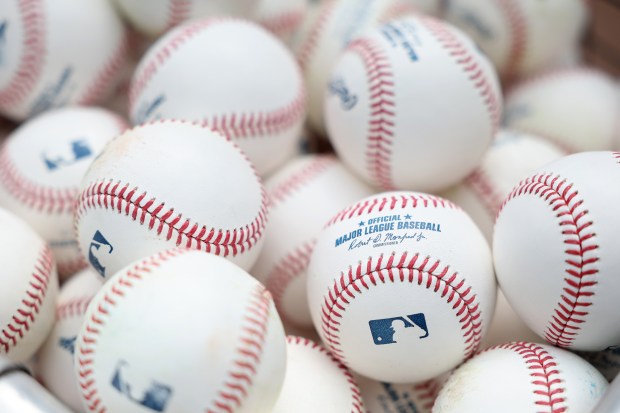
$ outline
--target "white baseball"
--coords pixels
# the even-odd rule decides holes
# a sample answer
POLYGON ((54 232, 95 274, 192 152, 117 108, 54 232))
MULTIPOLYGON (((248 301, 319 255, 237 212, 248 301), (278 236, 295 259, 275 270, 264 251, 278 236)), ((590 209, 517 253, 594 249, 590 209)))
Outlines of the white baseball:
POLYGON ((273 409, 284 379, 286 363, 286 343, 281 323, 269 294, 264 287, 243 270, 221 257, 198 251, 176 249, 162 252, 132 264, 117 273, 94 297, 87 311, 84 324, 78 336, 75 355, 75 370, 79 381, 84 408, 90 412, 200 412, 270 413, 273 409))
POLYGON ((52 254, 46 243, 24 221, 0 207, 0 249, 2 253, 0 260, 2 288, 0 290, 0 356, 19 362, 29 359, 43 343, 54 324, 55 319, 54 308, 58 290, 58 278, 52 254))
POLYGON ((606 152, 585 152, 565 157, 542 168, 518 184, 507 198, 498 215, 493 236, 493 250, 496 273, 503 292, 514 309, 534 332, 556 346, 592 351, 620 344, 620 326, 616 318, 616 305, 620 297, 620 279, 615 276, 620 265, 620 258, 616 252, 617 235, 620 231, 620 221, 615 206, 620 204, 620 153, 606 152))
POLYGON ((250 268, 259 254, 267 218, 266 195, 252 165, 236 146, 214 131, 192 123, 177 121, 159 121, 130 129, 110 142, 85 174, 77 201, 75 223, 80 249, 90 263, 106 279, 132 261, 176 245, 182 247, 202 250, 226 257, 245 269, 250 268))
POLYGON ((367 181, 382 188, 430 191, 442 190, 460 181, 479 164, 495 133, 501 112, 501 93, 498 81, 492 66, 467 37, 451 26, 431 18, 419 16, 392 21, 379 28, 371 30, 352 41, 335 66, 325 96, 325 115, 330 138, 343 162, 367 181))
POLYGON ((504 200, 519 181, 546 164, 558 159, 568 154, 560 148, 547 140, 537 136, 512 130, 502 129, 495 137, 489 149, 484 156, 480 165, 458 185, 445 191, 441 195, 464 209, 479 227, 489 242, 491 242, 495 218, 504 200))
POLYGON ((73 359, 76 339, 83 322, 87 307, 91 300, 103 285, 97 273, 91 269, 85 269, 74 276, 62 286, 56 304, 56 323, 37 355, 35 370, 37 377, 52 394, 74 411, 78 412, 82 411, 82 406, 77 379, 74 373, 73 359))
POLYGON ((431 413, 432 406, 443 383, 446 379, 448 375, 443 375, 439 378, 417 383, 399 384, 380 382, 357 375, 355 377, 359 385, 366 412, 367 413, 431 413))
POLYGON ((300 28, 305 17, 308 6, 308 0, 260 0, 254 14, 255 20, 262 26, 271 32, 287 44, 290 44, 293 38, 300 28))
POLYGON ((23 219, 49 243, 56 260, 61 281, 87 265, 78 248, 73 225, 75 202, 81 181, 90 164, 107 142, 127 129, 127 123, 118 116, 104 109, 92 107, 70 107, 49 111, 26 122, 15 131, 0 148, 0 205, 23 219))
POLYGON ((413 383, 433 378, 453 368, 476 352, 491 320, 496 298, 496 287, 489 248, 483 236, 470 218, 458 207, 446 200, 430 195, 411 192, 392 192, 372 196, 344 209, 330 220, 318 238, 308 269, 308 299, 314 324, 325 343, 336 357, 355 372, 376 380, 398 383, 413 383))
POLYGON ((490 413, 499 411, 509 413, 562 412, 591 412, 609 385, 606 380, 588 363, 572 353, 552 346, 525 342, 513 342, 493 347, 479 354, 457 369, 450 377, 440 392, 433 408, 433 413, 490 413))
POLYGON ((287 336, 286 352, 287 356, 287 363, 284 384, 272 413, 318 413, 361 413, 365 412, 359 389, 356 381, 349 370, 331 355, 323 346, 305 338, 293 336, 287 336))
POLYGON ((125 28, 108 0, 93 0, 86 2, 79 0, 6 0, 0 8, 0 113, 14 120, 20 121, 51 108, 76 104, 89 105, 101 102, 111 90, 124 61, 127 47, 125 28))
POLYGON ((280 315, 284 320, 303 327, 312 327, 312 322, 307 301, 307 266, 317 237, 326 222, 337 212, 355 201, 373 194, 374 190, 362 182, 344 167, 338 159, 331 155, 308 155, 293 160, 266 181, 265 185, 269 199, 269 222, 262 250, 251 272, 271 292, 280 315))
POLYGON ((588 15, 587 3, 582 0, 548 0, 544 1, 532 0, 447 0, 445 4, 443 17, 469 34, 489 57, 501 75, 507 79, 517 76, 531 75, 556 63, 573 50, 578 48, 578 43, 584 30, 588 15))
POLYGON ((610 382, 614 380, 620 373, 620 347, 613 347, 597 352, 577 352, 578 355, 591 364, 610 382))
POLYGON ((264 175, 280 166, 295 153, 305 114, 305 94, 302 76, 293 56, 275 36, 256 24, 238 19, 223 18, 192 21, 175 29, 159 39, 143 58, 135 72, 130 91, 130 116, 135 125, 153 119, 171 118, 199 121, 219 131, 237 143, 255 165, 260 175, 264 175))
POLYGON ((134 28, 144 35, 153 38, 158 37, 166 31, 189 20, 199 18, 219 16, 242 16, 249 17, 255 10, 260 0, 151 0, 147 1, 141 0, 112 0, 134 28))
POLYGON ((552 71, 517 84, 507 95, 506 100, 505 123, 507 127, 537 134, 557 144, 569 152, 576 152, 600 150, 613 150, 620 137, 620 97, 614 79, 602 71, 582 67, 552 71))
POLYGON ((339 55, 345 48, 351 40, 368 28, 374 27, 394 18, 407 14, 413 13, 415 9, 408 0, 327 0, 319 4, 308 17, 302 27, 299 35, 292 46, 304 73, 308 97, 308 121, 313 130, 322 135, 327 134, 324 122, 324 104, 323 93, 329 81, 330 72, 339 55))

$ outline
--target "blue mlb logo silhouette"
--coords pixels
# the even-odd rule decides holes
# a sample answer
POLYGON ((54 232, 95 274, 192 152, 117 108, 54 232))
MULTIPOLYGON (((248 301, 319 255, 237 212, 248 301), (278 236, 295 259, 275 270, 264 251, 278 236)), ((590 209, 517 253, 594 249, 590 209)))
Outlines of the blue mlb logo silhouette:
POLYGON ((422 339, 428 337, 429 333, 425 317, 423 313, 417 313, 409 315, 393 317, 389 318, 372 320, 369 321, 369 325, 373 340, 375 345, 380 345, 393 344, 397 343, 394 338, 397 326, 405 329, 409 328, 418 327, 426 333, 417 338, 422 339))

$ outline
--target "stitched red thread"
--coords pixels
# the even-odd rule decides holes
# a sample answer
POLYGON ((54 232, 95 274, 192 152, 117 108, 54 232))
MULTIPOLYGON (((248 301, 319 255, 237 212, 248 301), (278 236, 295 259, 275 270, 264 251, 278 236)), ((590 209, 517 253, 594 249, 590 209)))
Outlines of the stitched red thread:
POLYGON ((595 293, 593 288, 597 283, 598 270, 595 265, 599 260, 596 250, 600 247, 595 242, 596 235, 592 230, 593 222, 589 220, 588 210, 582 208, 583 200, 578 197, 578 190, 570 183, 558 175, 538 174, 521 181, 513 190, 504 202, 498 214, 499 215, 507 203, 518 196, 531 195, 539 197, 551 206, 558 219, 564 238, 566 260, 564 286, 553 315, 545 331, 544 336, 547 341, 559 347, 568 347, 572 344, 588 314, 587 308, 592 305, 592 297, 595 293))
POLYGON ((266 18, 260 21, 260 24, 268 30, 278 36, 284 36, 293 33, 298 28, 302 21, 304 16, 304 9, 294 10, 274 16, 266 18))
POLYGON ((422 23, 437 40, 449 53, 455 60, 469 78, 473 85, 478 91, 485 105, 490 118, 493 129, 494 136, 499 126, 502 109, 502 103, 493 88, 493 84, 478 61, 478 56, 459 40, 448 28, 443 22, 430 18, 420 18, 422 23))
POLYGON ((86 261, 84 257, 80 256, 71 260, 65 260, 63 261, 57 260, 57 269, 59 274, 64 276, 69 275, 75 274, 79 271, 88 267, 88 263, 86 261))
MULTIPOLYGON (((255 137, 279 133, 286 130, 302 120, 305 112, 305 92, 301 72, 297 69, 300 84, 295 97, 291 102, 282 107, 266 112, 216 114, 201 119, 202 124, 220 132, 230 138, 242 138, 255 137)), ((158 70, 182 45, 214 24, 221 23, 246 23, 242 20, 231 18, 213 18, 205 20, 200 20, 188 25, 182 29, 164 45, 160 49, 153 58, 151 58, 145 68, 136 73, 136 81, 132 83, 129 95, 129 103, 130 113, 135 113, 135 106, 138 98, 158 70)))
POLYGON ((321 9, 313 23, 304 40, 298 48, 297 59, 301 68, 305 71, 311 58, 318 46, 320 38, 324 32, 324 30, 329 20, 333 14, 337 2, 334 0, 329 0, 321 4, 321 9))
POLYGON ((500 194, 485 170, 482 168, 478 168, 465 179, 466 184, 477 194, 487 212, 493 220, 502 204, 504 199, 500 194))
POLYGON ((369 214, 375 212, 381 212, 386 209, 393 210, 396 208, 403 208, 407 207, 416 208, 419 206, 427 208, 429 207, 440 208, 460 209, 460 207, 445 199, 435 196, 427 194, 397 194, 399 195, 383 196, 384 197, 377 196, 364 200, 345 208, 335 215, 324 227, 328 227, 340 221, 364 214, 369 214))
POLYGON ((358 38, 350 43, 347 49, 352 52, 357 53, 363 61, 366 73, 369 91, 370 117, 368 123, 367 141, 365 154, 368 171, 372 180, 384 189, 389 190, 394 188, 391 175, 391 160, 395 121, 395 100, 394 79, 389 59, 380 47, 367 38, 358 38))
POLYGON ((620 152, 613 152, 613 157, 616 159, 617 163, 620 163, 620 152))
POLYGON ((425 382, 414 384, 412 386, 413 391, 418 395, 418 399, 420 404, 424 410, 430 412, 436 399, 441 387, 438 381, 434 379, 425 382))
POLYGON ((0 354, 8 354, 19 342, 30 329, 31 323, 34 323, 39 312, 47 293, 53 268, 53 262, 52 253, 46 244, 40 251, 36 261, 26 290, 19 306, 6 325, 2 327, 0 338, 0 354))
POLYGON ((531 384, 535 386, 533 392, 538 398, 535 403, 538 406, 542 406, 552 409, 547 411, 549 413, 563 413, 568 411, 564 394, 566 390, 563 385, 563 381, 560 376, 560 372, 557 366, 557 361, 545 349, 538 345, 524 342, 514 342, 491 347, 487 350, 498 349, 504 349, 514 351, 522 357, 527 367, 532 380, 531 384))
POLYGON ((241 405, 251 386, 260 362, 267 333, 270 314, 270 303, 272 299, 270 293, 258 284, 250 298, 244 319, 238 346, 236 350, 237 355, 233 363, 233 367, 224 383, 223 389, 218 392, 218 396, 207 409, 207 413, 230 412, 236 411, 241 405))
POLYGON ((18 6, 21 20, 23 37, 21 48, 21 57, 19 65, 13 77, 4 89, 0 91, 0 105, 4 107, 13 106, 18 106, 28 95, 36 85, 42 72, 46 52, 45 35, 45 15, 43 2, 40 0, 20 0, 18 6))
POLYGON ((79 196, 74 226, 78 228, 81 217, 89 210, 99 208, 114 211, 129 217, 134 221, 139 221, 140 225, 148 225, 148 230, 154 230, 158 236, 163 234, 166 241, 173 240, 177 246, 182 246, 189 249, 197 249, 223 256, 240 254, 251 248, 262 236, 266 223, 267 208, 265 191, 261 190, 261 208, 256 218, 250 223, 238 228, 230 229, 207 228, 207 226, 186 218, 173 207, 166 207, 166 202, 160 202, 155 198, 148 197, 148 193, 121 181, 101 180, 90 184, 79 196))
POLYGON ((191 2, 188 0, 169 0, 168 5, 168 13, 166 27, 166 31, 178 25, 186 20, 190 17, 191 7, 191 2))
POLYGON ((522 11, 520 2, 513 0, 499 0, 498 5, 502 11, 511 33, 511 40, 510 49, 504 76, 506 81, 510 81, 515 78, 524 58, 527 45, 527 23, 522 11))
POLYGON ((316 239, 312 239, 303 243, 290 252, 281 260, 277 264, 268 275, 265 281, 266 288, 272 293, 275 304, 282 318, 289 321, 283 306, 283 297, 291 282, 301 276, 307 269, 312 252, 316 243, 316 239))
POLYGON ((301 337, 290 335, 286 337, 287 343, 305 346, 318 351, 329 358, 345 376, 350 387, 351 396, 353 400, 352 403, 352 413, 362 413, 364 410, 361 394, 357 383, 348 368, 339 361, 321 345, 311 340, 301 337))
POLYGON ((397 256, 393 253, 388 256, 371 257, 365 262, 361 262, 342 273, 329 288, 321 308, 322 333, 332 352, 339 360, 346 364, 340 341, 340 324, 349 304, 358 296, 380 284, 393 283, 404 283, 415 284, 440 294, 455 313, 461 327, 465 346, 464 357, 469 358, 478 350, 481 338, 481 315, 477 298, 463 278, 459 280, 458 273, 451 271, 449 265, 442 265, 439 260, 434 260, 430 257, 420 257, 417 253, 412 255, 407 251, 397 256))
POLYGON ((80 317, 84 315, 94 295, 75 298, 59 304, 56 309, 57 320, 63 320, 71 318, 80 317))
POLYGON ((274 208, 307 185, 338 162, 336 157, 332 155, 321 155, 317 156, 302 169, 298 171, 268 191, 269 203, 269 208, 274 208))

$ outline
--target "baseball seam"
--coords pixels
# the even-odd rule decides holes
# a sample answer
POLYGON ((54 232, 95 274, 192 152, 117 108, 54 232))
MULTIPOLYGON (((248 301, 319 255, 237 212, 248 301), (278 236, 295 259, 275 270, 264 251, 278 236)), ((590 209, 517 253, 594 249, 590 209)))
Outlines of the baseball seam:
POLYGON ((395 111, 396 107, 394 78, 389 59, 380 47, 367 38, 358 38, 350 43, 348 50, 357 54, 362 60, 366 73, 369 97, 369 118, 365 152, 367 169, 372 181, 384 189, 389 190, 394 188, 391 175, 391 160, 395 123, 395 111))
POLYGON ((298 48, 297 59, 301 68, 305 71, 309 63, 310 59, 316 50, 319 44, 319 41, 329 20, 333 14, 337 2, 335 0, 331 0, 324 3, 320 6, 322 9, 317 16, 304 40, 298 48))
POLYGON ((0 335, 0 354, 9 354, 12 348, 16 346, 19 342, 30 329, 31 323, 34 323, 46 296, 53 268, 53 261, 52 254, 49 248, 46 244, 39 253, 36 261, 25 292, 20 305, 3 328, 0 335))
POLYGON ((581 208, 585 200, 578 197, 578 190, 573 188, 573 184, 568 182, 559 175, 543 174, 538 174, 521 181, 508 196, 498 214, 499 215, 508 202, 517 197, 524 195, 531 195, 539 197, 550 206, 558 219, 564 240, 566 259, 564 283, 560 297, 545 331, 544 336, 547 341, 559 347, 568 347, 572 344, 588 314, 587 308, 593 304, 592 298, 595 294, 594 288, 599 270, 595 267, 599 259, 596 252, 599 247, 595 242, 596 235, 592 230, 593 221, 589 220, 589 210, 581 208))
POLYGON ((620 152, 612 152, 612 156, 616 159, 617 163, 620 163, 620 152))
POLYGON ((78 228, 81 217, 89 210, 100 208, 111 210, 129 217, 134 221, 138 220, 140 225, 144 225, 148 218, 148 230, 154 230, 158 236, 165 232, 164 239, 168 241, 174 238, 177 246, 201 250, 221 256, 236 255, 250 249, 261 237, 265 227, 267 211, 265 190, 261 188, 261 206, 257 217, 250 223, 238 228, 224 230, 212 227, 208 229, 206 225, 202 225, 187 218, 183 220, 183 214, 176 212, 174 207, 166 207, 166 203, 149 196, 147 192, 120 181, 106 180, 99 180, 90 184, 78 197, 75 219, 75 227, 78 228))
POLYGON ((402 209, 406 207, 417 208, 419 204, 424 207, 460 209, 458 206, 449 201, 442 198, 427 194, 406 194, 401 195, 397 195, 378 197, 374 197, 370 199, 363 200, 342 210, 329 220, 325 227, 328 227, 336 223, 353 217, 371 213, 374 211, 381 212, 386 209, 392 210, 398 207, 402 209))
POLYGON ((313 341, 306 338, 295 336, 289 336, 286 337, 287 343, 305 346, 317 351, 326 356, 333 362, 344 375, 348 383, 351 394, 350 395, 352 399, 352 413, 362 413, 364 410, 362 397, 357 383, 348 368, 345 366, 321 345, 313 341))
POLYGON ((366 262, 361 262, 340 274, 324 296, 321 308, 321 332, 332 353, 346 365, 346 357, 341 348, 340 337, 340 325, 349 304, 358 296, 378 285, 397 282, 415 284, 439 294, 453 310, 461 328, 464 345, 464 358, 468 360, 478 349, 482 335, 482 328, 480 306, 470 286, 466 285, 466 279, 459 279, 458 273, 451 270, 449 265, 442 265, 440 260, 434 260, 428 256, 423 258, 417 253, 411 256, 410 252, 404 252, 397 256, 394 252, 387 257, 382 254, 378 257, 369 257, 366 262))
POLYGON ((527 31, 527 23, 522 11, 520 3, 513 0, 499 0, 497 3, 503 14, 506 19, 507 26, 510 28, 511 34, 510 50, 504 75, 505 80, 510 81, 516 76, 518 71, 521 67, 526 51, 528 40, 527 31))
POLYGON ((478 57, 471 51, 440 21, 430 18, 421 18, 422 23, 437 40, 448 52, 458 66, 460 66, 478 92, 483 101, 491 121, 493 136, 498 129, 502 111, 501 106, 501 101, 493 89, 492 83, 478 61, 478 57))
POLYGON ((548 413, 563 413, 567 411, 566 400, 563 396, 566 390, 562 385, 563 381, 560 377, 560 372, 557 365, 557 361, 545 349, 538 345, 530 343, 520 342, 513 342, 492 347, 487 350, 498 349, 502 349, 514 351, 522 357, 532 379, 531 383, 535 386, 533 392, 536 398, 535 405, 549 407, 548 413))
POLYGON ((417 394, 417 397, 422 408, 426 411, 430 412, 441 388, 441 387, 438 381, 434 379, 432 379, 425 382, 414 384, 411 387, 414 393, 417 394))
MULTIPOLYGON (((299 80, 299 86, 294 99, 283 107, 267 111, 240 113, 216 114, 200 119, 202 124, 220 132, 230 138, 250 138, 279 133, 286 130, 301 121, 305 112, 305 92, 301 73, 297 67, 297 72, 299 80)), ((138 98, 148 85, 150 81, 156 74, 159 68, 186 42, 200 34, 205 30, 217 23, 241 23, 245 21, 233 18, 213 18, 205 20, 199 20, 183 28, 165 44, 161 46, 160 50, 149 60, 147 65, 135 75, 135 80, 132 84, 129 94, 129 113, 135 113, 135 106, 138 98)))
POLYGON ((7 107, 19 105, 28 95, 33 89, 37 83, 43 70, 46 51, 45 32, 45 15, 43 2, 40 0, 19 0, 18 4, 23 30, 23 38, 21 47, 22 53, 21 59, 19 65, 15 74, 6 87, 0 91, 0 105, 7 107))
POLYGON ((494 219, 504 200, 504 199, 498 191, 488 173, 482 168, 477 168, 473 173, 468 176, 465 180, 466 185, 470 187, 477 195, 487 212, 490 219, 494 221, 494 219))
POLYGON ((259 23, 265 28, 277 36, 282 37, 290 35, 298 28, 303 19, 305 10, 302 8, 297 10, 292 10, 278 15, 266 17, 260 20, 259 23))
POLYGON ((89 304, 94 296, 95 295, 89 295, 91 296, 76 297, 58 304, 56 310, 56 314, 59 321, 83 316, 85 314, 89 304))
POLYGON ((178 25, 188 19, 190 15, 191 9, 191 2, 188 0, 169 0, 168 5, 166 27, 166 31, 178 25))
POLYGON ((57 268, 59 275, 66 276, 71 275, 79 271, 88 267, 88 264, 85 258, 81 256, 68 260, 63 260, 57 259, 57 268))

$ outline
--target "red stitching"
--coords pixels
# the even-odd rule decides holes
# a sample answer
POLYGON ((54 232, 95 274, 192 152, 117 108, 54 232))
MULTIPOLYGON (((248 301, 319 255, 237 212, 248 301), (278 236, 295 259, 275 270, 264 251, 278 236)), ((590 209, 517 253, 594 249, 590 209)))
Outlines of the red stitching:
POLYGON ((364 63, 369 89, 369 96, 370 116, 368 124, 366 151, 366 161, 368 170, 373 181, 384 189, 389 190, 394 188, 391 175, 391 158, 393 142, 395 120, 394 79, 389 59, 380 47, 367 38, 358 38, 350 43, 348 50, 358 54, 364 63))
POLYGON ((276 35, 281 37, 293 33, 298 28, 302 21, 304 16, 304 9, 297 10, 294 10, 274 16, 273 16, 260 20, 260 24, 265 28, 276 35))
POLYGON ((620 163, 620 152, 612 152, 613 157, 616 159, 617 163, 620 163))
POLYGON ((270 314, 270 303, 272 299, 270 293, 259 284, 253 291, 244 319, 239 340, 240 343, 236 350, 237 356, 233 363, 234 368, 228 373, 228 377, 224 382, 223 389, 219 390, 217 397, 207 409, 207 413, 230 412, 236 411, 241 405, 248 392, 248 388, 252 386, 253 380, 261 358, 267 333, 270 314))
POLYGON ((321 330, 333 354, 345 364, 345 355, 340 346, 340 321, 352 300, 377 285, 397 282, 415 284, 434 291, 444 298, 454 312, 461 326, 465 346, 464 357, 469 358, 478 350, 481 338, 481 315, 476 295, 463 279, 459 280, 458 273, 451 271, 449 265, 441 266, 441 262, 428 257, 421 258, 417 253, 412 256, 408 251, 397 256, 393 253, 387 256, 369 257, 366 262, 361 262, 342 273, 325 294, 321 310, 322 325, 321 330))
POLYGON ((504 75, 505 81, 510 81, 516 76, 518 71, 521 67, 522 61, 525 55, 527 43, 527 33, 526 20, 521 9, 521 3, 511 0, 499 0, 498 5, 503 12, 504 16, 507 20, 508 27, 511 29, 512 36, 509 55, 504 75))
POLYGON ((80 317, 84 315, 87 309, 89 304, 94 296, 94 294, 89 296, 76 298, 70 300, 62 303, 59 303, 56 309, 57 320, 63 320, 71 318, 80 317))
POLYGON ((419 206, 427 208, 429 207, 440 208, 460 209, 460 207, 445 199, 433 195, 420 193, 418 194, 402 194, 386 196, 375 196, 371 198, 363 200, 342 210, 331 219, 324 227, 328 227, 337 222, 357 216, 374 212, 381 212, 385 209, 393 210, 396 208, 403 208, 407 207, 416 208, 419 206))
POLYGON ((268 191, 269 201, 269 207, 274 208, 298 191, 324 172, 337 163, 337 158, 332 155, 319 155, 313 159, 302 169, 291 175, 287 179, 268 191))
POLYGON ((79 388, 86 406, 91 412, 106 413, 107 409, 103 404, 98 392, 93 367, 98 337, 109 316, 109 310, 101 304, 105 302, 112 307, 116 306, 117 301, 123 299, 127 290, 134 287, 134 284, 144 279, 151 272, 165 262, 172 258, 183 254, 190 250, 175 249, 162 252, 146 259, 135 265, 115 279, 110 289, 105 292, 102 298, 93 304, 95 309, 91 316, 85 319, 82 341, 78 341, 76 350, 79 388))
POLYGON ((352 413, 362 413, 364 410, 363 402, 358 385, 353 376, 347 367, 343 365, 340 361, 331 354, 321 345, 311 340, 301 337, 288 335, 286 338, 288 344, 302 345, 318 351, 328 357, 339 369, 345 376, 350 386, 351 396, 353 400, 352 405, 352 413))
POLYGON ((288 320, 283 305, 282 299, 291 282, 303 274, 307 269, 312 252, 316 243, 316 239, 312 239, 303 243, 285 256, 273 269, 268 275, 265 281, 266 288, 272 293, 275 304, 282 318, 288 320))
POLYGON ((438 20, 430 18, 421 18, 420 20, 429 31, 435 36, 437 40, 449 53, 468 76, 473 85, 478 91, 487 109, 493 129, 493 136, 498 129, 500 121, 502 109, 502 104, 500 99, 494 90, 493 85, 489 78, 485 74, 478 60, 478 56, 474 53, 457 38, 454 33, 450 31, 444 23, 438 20))
POLYGON ((90 184, 78 197, 75 219, 75 227, 78 228, 81 217, 90 209, 101 208, 114 211, 131 217, 133 221, 139 221, 140 225, 144 225, 148 221, 148 228, 155 231, 158 236, 164 233, 165 240, 175 239, 176 246, 201 250, 225 257, 231 254, 235 256, 249 249, 261 238, 265 227, 267 211, 265 190, 261 188, 261 208, 256 218, 250 223, 242 227, 231 229, 211 228, 186 218, 173 207, 166 208, 166 204, 148 196, 148 193, 121 181, 101 180, 90 184))
POLYGON ((63 261, 57 260, 57 268, 59 275, 66 276, 72 275, 85 268, 88 267, 88 264, 84 257, 80 256, 71 260, 67 260, 63 261))
POLYGON ((187 0, 169 0, 168 5, 168 13, 166 27, 166 31, 180 24, 186 20, 190 17, 191 7, 191 1, 187 0))
POLYGON ((319 40, 324 31, 324 29, 334 11, 337 1, 333 0, 329 0, 321 4, 322 9, 318 14, 304 40, 298 48, 297 59, 301 68, 305 71, 312 55, 318 46, 319 40))
POLYGON ((27 97, 37 83, 41 74, 46 53, 45 36, 45 14, 43 2, 40 0, 19 0, 19 11, 24 34, 21 47, 22 56, 19 65, 13 77, 6 87, 0 91, 0 105, 4 107, 19 105, 21 101, 27 97))
POLYGON ((0 180, 6 189, 14 198, 27 207, 36 211, 51 214, 63 214, 72 213, 76 195, 78 191, 78 187, 64 188, 55 188, 43 186, 29 180, 22 175, 10 157, 8 144, 5 144, 0 151, 0 180))
POLYGON ((547 352, 544 348, 536 344, 523 342, 514 342, 491 347, 487 351, 495 349, 502 349, 514 351, 522 357, 530 373, 532 379, 531 383, 535 386, 533 393, 539 399, 534 403, 538 406, 544 406, 550 408, 547 413, 563 413, 568 411, 564 394, 566 390, 563 385, 563 381, 560 377, 560 372, 557 366, 557 362, 554 357, 547 352))
POLYGON ((9 354, 12 348, 18 345, 19 340, 23 339, 25 334, 30 330, 30 325, 35 322, 36 317, 39 312, 47 293, 50 279, 54 266, 52 254, 48 246, 44 245, 39 254, 34 266, 28 286, 21 301, 21 305, 17 309, 8 322, 2 329, 0 333, 0 354, 9 354))
POLYGON ((82 97, 78 102, 82 105, 92 105, 101 101, 108 92, 112 82, 116 76, 118 76, 125 62, 129 49, 129 34, 127 30, 123 28, 123 34, 120 43, 104 65, 82 97))
POLYGON ((420 404, 424 411, 430 412, 433 406, 439 392, 441 388, 439 381, 435 379, 432 379, 425 382, 414 384, 412 386, 413 391, 416 393, 420 404))
MULTIPOLYGON (((300 80, 300 85, 294 100, 283 107, 267 112, 244 113, 214 114, 209 117, 201 119, 202 124, 218 131, 230 138, 247 138, 279 133, 291 127, 301 120, 305 112, 305 93, 301 73, 298 68, 298 76, 300 80)), ((136 74, 136 81, 132 83, 129 95, 129 103, 130 113, 135 113, 135 107, 138 97, 156 73, 159 67, 164 64, 181 45, 211 26, 218 23, 234 22, 246 24, 244 20, 232 18, 212 18, 194 22, 184 27, 161 48, 154 57, 150 59, 145 68, 136 74)))
POLYGON ((507 203, 518 196, 527 195, 537 196, 549 204, 559 220, 558 224, 563 230, 566 257, 565 284, 551 320, 543 335, 547 341, 559 347, 568 347, 572 344, 588 314, 587 308, 592 305, 592 298, 595 294, 594 287, 597 283, 596 278, 599 271, 595 266, 599 260, 596 250, 600 247, 592 243, 596 235, 592 230, 593 221, 587 221, 589 211, 581 208, 584 201, 578 197, 578 189, 573 189, 573 185, 558 175, 538 174, 524 180, 512 191, 504 202, 498 216, 507 203))
POLYGON ((478 168, 464 180, 465 182, 478 196, 492 220, 499 210, 505 198, 498 192, 497 188, 493 183, 488 174, 483 168, 478 168))

